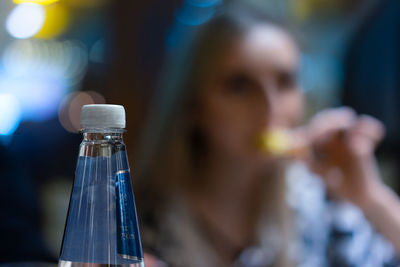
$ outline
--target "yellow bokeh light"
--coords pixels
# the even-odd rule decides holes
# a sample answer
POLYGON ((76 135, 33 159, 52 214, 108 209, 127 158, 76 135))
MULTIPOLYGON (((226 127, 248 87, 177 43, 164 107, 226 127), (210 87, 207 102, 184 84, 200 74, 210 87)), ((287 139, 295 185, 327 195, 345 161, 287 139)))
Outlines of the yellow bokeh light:
POLYGON ((60 34, 65 30, 68 25, 69 19, 69 10, 64 6, 60 4, 55 4, 51 5, 44 6, 45 12, 45 20, 42 27, 39 32, 34 36, 37 38, 41 38, 48 39, 53 38, 60 34))
POLYGON ((42 5, 47 5, 52 4, 59 1, 60 0, 14 0, 12 1, 16 4, 28 3, 32 3, 42 5))

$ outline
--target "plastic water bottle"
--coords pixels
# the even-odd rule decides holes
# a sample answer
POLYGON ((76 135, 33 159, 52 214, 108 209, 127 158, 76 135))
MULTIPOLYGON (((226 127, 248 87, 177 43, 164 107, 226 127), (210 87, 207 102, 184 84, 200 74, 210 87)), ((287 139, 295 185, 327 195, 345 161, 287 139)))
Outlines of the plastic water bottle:
POLYGON ((86 105, 82 107, 81 118, 81 124, 83 135, 83 140, 80 146, 75 178, 69 206, 61 251, 60 255, 59 266, 67 267, 100 266, 121 266, 144 267, 144 263, 135 205, 125 144, 123 143, 122 136, 125 126, 125 111, 123 106, 117 105, 86 105))

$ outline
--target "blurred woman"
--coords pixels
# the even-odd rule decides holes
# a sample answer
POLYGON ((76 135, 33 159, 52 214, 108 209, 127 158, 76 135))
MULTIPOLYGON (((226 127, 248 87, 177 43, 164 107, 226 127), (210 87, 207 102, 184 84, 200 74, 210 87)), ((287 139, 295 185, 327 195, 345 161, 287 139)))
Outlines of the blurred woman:
POLYGON ((398 199, 380 180, 373 153, 375 147, 383 135, 383 126, 372 118, 358 116, 346 108, 326 111, 316 115, 309 124, 299 127, 303 112, 303 97, 297 79, 299 59, 297 46, 290 34, 280 25, 257 14, 231 9, 219 14, 205 25, 178 58, 168 61, 162 88, 158 93, 145 135, 141 162, 136 162, 138 177, 135 184, 144 250, 160 259, 169 266, 379 266, 395 263, 395 249, 400 253, 400 205, 398 199), (297 147, 297 153, 279 153, 261 144, 267 138, 280 139, 279 133, 284 130, 290 134, 287 138, 297 147), (322 180, 308 171, 304 164, 292 159, 293 154, 321 176, 322 180))

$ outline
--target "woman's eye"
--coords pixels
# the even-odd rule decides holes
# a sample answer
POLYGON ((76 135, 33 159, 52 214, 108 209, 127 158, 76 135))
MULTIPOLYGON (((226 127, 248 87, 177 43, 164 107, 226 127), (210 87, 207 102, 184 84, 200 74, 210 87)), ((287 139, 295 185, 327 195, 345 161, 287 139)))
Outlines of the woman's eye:
POLYGON ((245 75, 236 75, 227 79, 225 83, 225 88, 228 93, 242 94, 250 92, 254 86, 254 84, 250 78, 245 75))

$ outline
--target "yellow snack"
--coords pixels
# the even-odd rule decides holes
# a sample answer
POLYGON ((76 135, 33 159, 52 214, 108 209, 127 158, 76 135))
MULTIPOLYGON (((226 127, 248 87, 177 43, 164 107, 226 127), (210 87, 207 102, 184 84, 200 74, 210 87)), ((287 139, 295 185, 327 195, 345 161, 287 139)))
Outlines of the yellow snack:
POLYGON ((290 135, 287 131, 280 129, 275 129, 264 132, 261 136, 260 148, 264 151, 270 154, 275 155, 284 155, 289 153, 293 146, 292 141, 292 139, 290 135))
POLYGON ((266 131, 259 136, 258 146, 260 150, 268 154, 274 156, 283 157, 291 157, 300 159, 305 157, 309 154, 310 146, 309 141, 303 136, 296 135, 291 131, 284 129, 275 128, 271 130, 266 131))

